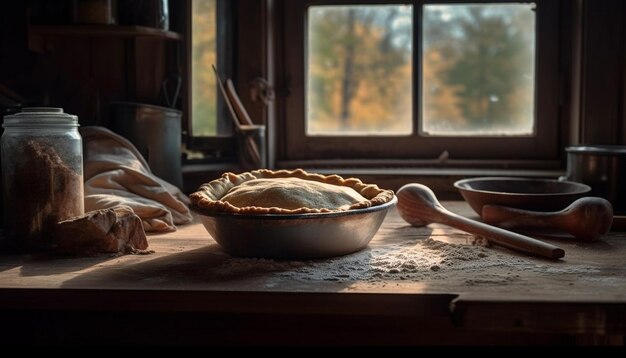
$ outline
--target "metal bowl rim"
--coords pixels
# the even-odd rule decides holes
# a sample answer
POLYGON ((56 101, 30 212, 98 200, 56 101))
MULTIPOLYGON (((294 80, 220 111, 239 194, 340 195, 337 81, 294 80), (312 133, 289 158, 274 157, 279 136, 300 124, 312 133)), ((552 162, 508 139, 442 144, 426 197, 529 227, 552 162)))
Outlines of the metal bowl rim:
POLYGON ((225 217, 255 220, 285 220, 308 219, 330 218, 347 216, 370 213, 385 210, 397 203, 397 197, 394 195, 390 201, 379 205, 364 208, 342 211, 319 213, 286 214, 244 214, 221 212, 208 212, 201 208, 199 208, 192 204, 188 207, 195 213, 199 215, 218 218, 221 217, 225 217))
POLYGON ((589 155, 611 155, 622 156, 626 155, 626 146, 622 145, 579 145, 575 146, 565 147, 566 152, 574 154, 589 155))
POLYGON ((572 181, 552 179, 528 178, 504 177, 478 177, 476 178, 468 178, 459 180, 454 183, 454 187, 463 192, 463 191, 504 196, 549 196, 572 195, 578 195, 587 193, 591 191, 591 186, 581 183, 572 181), (481 190, 462 186, 463 184, 475 182, 479 182, 482 181, 529 181, 555 183, 566 183, 579 188, 579 190, 568 192, 546 193, 522 193, 499 191, 481 190))

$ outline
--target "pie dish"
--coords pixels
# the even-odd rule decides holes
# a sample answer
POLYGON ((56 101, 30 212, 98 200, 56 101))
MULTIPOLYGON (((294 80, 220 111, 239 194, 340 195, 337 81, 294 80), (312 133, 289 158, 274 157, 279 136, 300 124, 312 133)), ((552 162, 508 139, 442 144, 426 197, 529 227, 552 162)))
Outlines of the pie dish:
POLYGON ((192 209, 214 240, 228 252, 236 256, 281 259, 315 259, 349 254, 365 248, 381 226, 388 210, 397 200, 392 191, 381 189, 371 184, 365 184, 354 178, 344 179, 336 175, 325 176, 306 172, 300 169, 292 171, 258 170, 240 174, 227 173, 217 180, 204 184, 194 193, 190 195, 192 209))
POLYGON ((190 195, 190 199, 195 207, 206 212, 218 212, 242 214, 292 214, 336 212, 370 207, 390 202, 394 196, 393 191, 381 189, 372 184, 364 184, 358 179, 353 178, 345 179, 337 175, 324 175, 309 173, 301 169, 291 171, 283 170, 275 171, 262 169, 240 174, 224 173, 221 178, 202 185, 198 191, 190 195))

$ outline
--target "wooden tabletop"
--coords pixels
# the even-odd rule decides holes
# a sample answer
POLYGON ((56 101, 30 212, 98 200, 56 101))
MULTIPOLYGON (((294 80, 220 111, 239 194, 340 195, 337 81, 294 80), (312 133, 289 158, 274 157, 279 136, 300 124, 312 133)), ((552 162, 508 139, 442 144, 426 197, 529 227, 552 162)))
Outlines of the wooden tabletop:
MULTIPOLYGON (((268 324, 262 317, 273 316, 272 322, 312 320, 311 327, 317 327, 341 316, 336 322, 352 322, 361 328, 369 326, 360 319, 378 317, 379 326, 387 322, 403 332, 384 338, 391 342, 420 342, 430 337, 421 330, 420 338, 414 337, 420 322, 430 322, 432 334, 437 328, 457 331, 447 338, 460 343, 477 335, 496 339, 506 332, 509 344, 517 342, 511 334, 575 335, 586 334, 605 336, 622 344, 626 325, 626 234, 611 233, 598 242, 584 243, 565 238, 541 238, 566 250, 563 260, 554 261, 526 256, 501 247, 489 246, 483 239, 438 224, 416 229, 404 223, 394 209, 390 211, 383 225, 366 250, 345 257, 312 261, 280 261, 231 257, 216 244, 200 224, 183 226, 173 233, 149 236, 149 244, 154 253, 149 255, 105 256, 81 258, 55 257, 38 255, 0 256, 0 310, 20 324, 39 322, 43 311, 50 315, 49 325, 58 324, 61 315, 65 326, 88 315, 104 320, 108 317, 145 315, 159 313, 175 321, 190 314, 202 314, 209 321, 228 322, 241 330, 242 321, 268 324)), ((465 204, 460 202, 444 202, 445 207, 467 216, 475 216, 465 204)), ((246 342, 255 342, 266 335, 257 333, 246 335, 246 342)), ((74 327, 76 337, 82 337, 83 331, 74 327)), ((358 336, 359 341, 368 338, 368 333, 358 336)), ((275 328, 285 334, 283 325, 275 328)), ((335 336, 329 335, 325 337, 332 342, 335 336)))

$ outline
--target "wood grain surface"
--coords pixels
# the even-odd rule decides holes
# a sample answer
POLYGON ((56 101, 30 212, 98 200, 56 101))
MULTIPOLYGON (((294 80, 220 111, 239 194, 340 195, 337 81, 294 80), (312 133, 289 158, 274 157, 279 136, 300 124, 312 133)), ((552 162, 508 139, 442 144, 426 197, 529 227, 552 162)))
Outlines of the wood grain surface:
MULTIPOLYGON (((458 334, 458 342, 465 342, 467 330, 485 331, 486 343, 499 336, 493 331, 541 334, 588 334, 624 337, 626 317, 626 234, 612 232, 596 242, 578 242, 541 238, 564 247, 568 254, 564 260, 554 261, 529 256, 500 247, 483 248, 488 254, 499 258, 495 265, 479 266, 445 275, 445 268, 419 279, 386 278, 361 280, 304 280, 281 271, 256 270, 249 262, 240 269, 224 272, 224 264, 234 260, 213 241, 200 224, 194 223, 169 234, 149 236, 148 241, 155 253, 150 255, 108 256, 77 258, 36 255, 0 255, 0 313, 7 313, 7 322, 26 322, 19 312, 32 311, 32 322, 38 322, 41 311, 58 314, 88 312, 101 318, 113 313, 139 315, 157 312, 169 315, 202 314, 212 316, 249 315, 267 317, 325 317, 380 318, 391 319, 386 323, 410 326, 403 336, 410 343, 422 342, 413 336, 419 328, 410 322, 434 322, 431 330, 443 329, 458 334), (523 270, 512 272, 506 261, 524 262, 523 270), (493 277, 512 277, 501 281, 493 277)), ((367 250, 373 254, 381 250, 404 250, 428 240, 471 247, 477 241, 472 235, 436 224, 418 228, 406 224, 394 208, 389 214, 367 250)), ((472 216, 468 206, 461 202, 444 202, 445 206, 458 214, 472 216)), ((302 263, 306 265, 333 264, 332 260, 326 262, 302 263)), ((390 342, 401 342, 389 337, 390 342)))

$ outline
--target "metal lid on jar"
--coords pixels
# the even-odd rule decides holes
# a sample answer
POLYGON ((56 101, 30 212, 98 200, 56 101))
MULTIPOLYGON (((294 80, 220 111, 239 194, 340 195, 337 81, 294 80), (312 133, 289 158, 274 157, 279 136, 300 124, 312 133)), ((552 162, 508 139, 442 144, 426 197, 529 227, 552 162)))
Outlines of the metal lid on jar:
POLYGON ((626 155, 626 146, 620 145, 579 145, 575 146, 571 146, 564 149, 569 153, 583 154, 598 155, 626 155))
POLYGON ((62 108, 44 107, 24 107, 21 112, 10 115, 4 117, 3 127, 14 127, 50 125, 55 126, 68 126, 75 127, 79 126, 78 121, 78 117, 64 112, 62 108))

